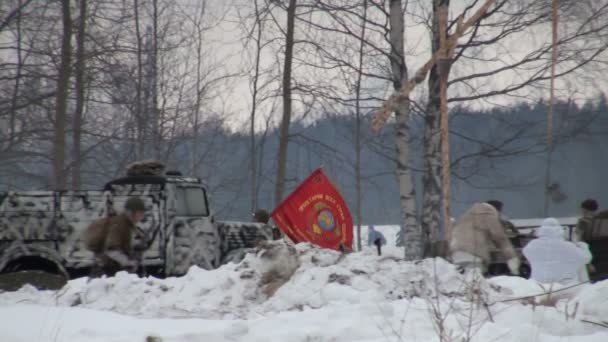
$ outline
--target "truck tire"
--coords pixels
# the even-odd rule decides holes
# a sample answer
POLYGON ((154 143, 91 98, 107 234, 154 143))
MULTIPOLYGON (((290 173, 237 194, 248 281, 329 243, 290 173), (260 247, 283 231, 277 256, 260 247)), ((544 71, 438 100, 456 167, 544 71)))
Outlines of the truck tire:
POLYGON ((68 279, 67 273, 53 261, 38 257, 32 256, 27 256, 9 262, 0 274, 0 290, 9 291, 13 291, 17 290, 28 283, 40 290, 52 290, 59 289, 65 285, 68 279))

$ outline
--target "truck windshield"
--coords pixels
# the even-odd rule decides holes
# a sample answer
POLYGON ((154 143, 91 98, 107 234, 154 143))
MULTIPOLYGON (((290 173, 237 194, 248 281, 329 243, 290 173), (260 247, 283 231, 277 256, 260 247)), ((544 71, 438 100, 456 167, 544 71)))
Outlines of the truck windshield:
POLYGON ((177 199, 177 206, 176 210, 178 216, 208 216, 209 213, 206 196, 204 189, 193 187, 178 187, 176 195, 177 199))

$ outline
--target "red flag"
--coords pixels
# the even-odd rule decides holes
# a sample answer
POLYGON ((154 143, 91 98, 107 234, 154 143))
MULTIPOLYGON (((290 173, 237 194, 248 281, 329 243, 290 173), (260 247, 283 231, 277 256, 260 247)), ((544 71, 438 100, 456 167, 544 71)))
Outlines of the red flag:
POLYGON ((296 243, 301 242, 310 242, 322 247, 339 250, 341 244, 352 250, 353 230, 353 225, 351 216, 347 206, 341 195, 321 169, 317 169, 284 200, 279 205, 271 214, 274 221, 283 232, 296 243))

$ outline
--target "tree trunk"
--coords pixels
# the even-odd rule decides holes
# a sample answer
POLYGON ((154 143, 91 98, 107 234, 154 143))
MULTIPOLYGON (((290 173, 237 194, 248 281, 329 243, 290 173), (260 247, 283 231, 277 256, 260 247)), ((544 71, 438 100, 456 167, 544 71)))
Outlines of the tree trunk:
POLYGON ((440 91, 440 124, 441 140, 442 190, 442 210, 443 224, 446 240, 451 240, 451 223, 450 219, 451 215, 450 210, 451 199, 450 190, 451 184, 450 179, 451 175, 450 158, 449 125, 448 99, 447 94, 448 82, 452 61, 457 40, 463 31, 459 29, 461 21, 457 25, 456 33, 454 35, 454 44, 448 44, 447 30, 448 14, 448 2, 442 2, 436 9, 439 25, 440 54, 437 65, 437 70, 439 75, 440 91))
POLYGON ((53 151, 53 187, 57 190, 63 190, 66 188, 65 161, 66 137, 66 116, 68 93, 69 80, 70 76, 72 23, 71 21, 70 6, 69 0, 62 0, 62 18, 63 30, 61 52, 61 58, 57 88, 57 92, 55 108, 54 136, 53 151))
POLYGON ((73 120, 73 150, 72 183, 72 189, 77 189, 81 188, 81 171, 82 161, 81 138, 84 109, 85 95, 85 83, 84 79, 85 73, 85 47, 84 43, 85 39, 86 17, 86 0, 80 0, 79 17, 79 23, 76 37, 77 45, 75 71, 76 108, 73 120))
POLYGON ((282 85, 283 89, 283 115, 280 128, 279 147, 277 162, 277 175, 275 193, 275 205, 278 205, 281 201, 284 193, 289 135, 289 129, 291 118, 291 78, 294 40, 294 30, 296 7, 296 0, 290 0, 287 10, 287 26, 286 39, 284 69, 282 85))
POLYGON ((195 23, 197 32, 196 49, 196 100, 193 116, 193 127, 192 131, 193 136, 192 141, 191 156, 191 174, 195 176, 199 177, 199 160, 198 150, 200 142, 199 129, 200 131, 200 108, 202 103, 203 89, 202 83, 203 79, 202 71, 203 55, 202 57, 203 41, 203 33, 204 29, 201 27, 206 8, 206 0, 200 3, 201 8, 195 23))
POLYGON ((262 175, 264 171, 263 167, 265 158, 265 148, 267 139, 270 129, 270 124, 271 116, 267 116, 266 118, 264 130, 260 135, 257 149, 258 159, 257 166, 258 164, 257 177, 258 181, 256 185, 255 194, 256 198, 259 198, 260 190, 262 186, 262 175))
POLYGON ((257 171, 256 146, 255 125, 257 105, 258 87, 260 71, 260 62, 262 46, 261 42, 262 36, 262 24, 260 16, 258 1, 254 0, 256 23, 257 27, 256 34, 256 45, 255 68, 252 83, 252 105, 250 119, 250 161, 251 193, 251 212, 257 209, 257 171))
MULTIPOLYGON (((397 166, 396 173, 399 187, 401 211, 402 215, 401 226, 401 241, 404 247, 404 259, 409 260, 414 260, 422 258, 422 251, 421 232, 416 217, 415 189, 410 166, 410 153, 409 146, 410 134, 408 121, 409 117, 410 103, 408 99, 400 101, 396 115, 396 122, 395 133, 397 157, 397 166)), ((399 90, 408 80, 408 72, 404 57, 404 20, 401 5, 401 0, 390 0, 390 31, 391 53, 391 67, 393 78, 393 85, 395 90, 399 90)))
POLYGON ((11 104, 11 108, 9 122, 9 146, 5 149, 10 150, 15 143, 16 127, 17 109, 17 105, 20 93, 21 75, 23 67, 22 44, 22 32, 21 28, 22 18, 21 11, 23 4, 21 0, 18 3, 18 9, 15 15, 17 35, 16 40, 16 47, 17 67, 16 71, 15 82, 11 104))
POLYGON ((136 136, 136 159, 141 159, 144 157, 146 140, 145 128, 145 124, 142 111, 142 89, 143 77, 142 48, 142 42, 139 19, 139 0, 134 0, 134 5, 135 35, 137 47, 136 51, 137 63, 137 77, 136 90, 135 111, 134 115, 137 129, 136 136))
POLYGON ((554 96, 555 84, 555 67, 557 60, 557 48, 559 11, 558 13, 559 1, 557 0, 552 0, 552 49, 550 75, 550 90, 549 109, 547 115, 547 133, 546 133, 547 149, 545 179, 545 192, 544 215, 545 217, 549 216, 550 204, 551 195, 549 189, 552 183, 551 176, 553 145, 553 124, 554 106, 555 100, 554 96))
POLYGON ((356 97, 355 108, 356 112, 355 135, 355 150, 356 154, 355 163, 356 191, 356 209, 357 231, 357 250, 361 252, 362 248, 361 226, 362 220, 362 212, 361 205, 362 201, 361 180, 361 110, 360 106, 361 92, 361 85, 363 73, 364 53, 365 39, 367 16, 367 0, 363 0, 363 5, 362 26, 360 40, 358 68, 358 73, 355 87, 356 97))
POLYGON ((161 112, 158 103, 158 55, 159 47, 158 40, 159 42, 158 31, 158 0, 153 0, 152 5, 153 3, 153 44, 151 53, 152 53, 152 87, 150 96, 151 96, 151 108, 150 110, 152 114, 151 122, 152 126, 151 133, 154 152, 154 156, 157 160, 161 160, 162 152, 162 143, 163 129, 162 125, 164 120, 161 117, 161 112))
MULTIPOLYGON (((423 236, 426 242, 434 242, 439 240, 441 233, 440 229, 441 197, 441 174, 442 170, 441 157, 440 110, 441 101, 440 98, 440 85, 437 64, 435 64, 430 71, 428 83, 428 99, 425 116, 424 141, 423 139, 424 151, 423 202, 421 221, 423 236)), ((439 50, 440 46, 438 11, 439 7, 442 3, 449 7, 449 0, 433 0, 433 14, 431 44, 432 54, 435 54, 439 50)))

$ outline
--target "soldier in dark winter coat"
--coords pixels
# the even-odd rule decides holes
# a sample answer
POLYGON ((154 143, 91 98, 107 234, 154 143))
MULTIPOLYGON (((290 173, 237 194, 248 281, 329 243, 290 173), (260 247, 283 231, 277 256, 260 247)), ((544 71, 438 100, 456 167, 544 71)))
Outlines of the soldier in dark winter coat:
POLYGON ((579 241, 583 241, 587 242, 590 240, 592 224, 593 219, 599 207, 597 201, 593 199, 587 199, 581 203, 582 217, 578 220, 576 230, 576 237, 579 241))
POLYGON ((135 272, 137 268, 138 263, 134 255, 133 238, 135 232, 137 235, 137 223, 142 220, 145 214, 145 203, 139 198, 133 197, 128 199, 125 204, 124 211, 118 215, 93 222, 87 231, 92 231, 96 229, 101 232, 91 239, 103 240, 101 241, 92 241, 100 246, 96 252, 94 249, 95 257, 95 266, 91 276, 98 276, 103 275, 112 276, 117 272, 123 270, 130 272, 135 272))
MULTIPOLYGON (((574 236, 577 241, 589 243, 592 238, 593 224, 595 216, 596 217, 599 207, 598 202, 594 199, 586 199, 581 204, 582 217, 578 220, 574 236)), ((593 264, 590 263, 579 272, 579 279, 583 281, 589 279, 589 274, 594 274, 596 270, 593 264)))

